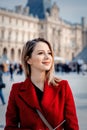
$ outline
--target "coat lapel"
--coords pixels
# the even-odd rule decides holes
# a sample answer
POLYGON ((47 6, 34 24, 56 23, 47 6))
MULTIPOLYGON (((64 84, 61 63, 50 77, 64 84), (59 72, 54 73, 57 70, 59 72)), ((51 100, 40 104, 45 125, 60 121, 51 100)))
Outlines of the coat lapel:
POLYGON ((58 115, 58 114, 55 113, 58 112, 58 111, 55 106, 56 103, 57 105, 57 102, 56 102, 58 98, 58 93, 60 89, 60 88, 58 85, 57 87, 50 85, 49 86, 47 80, 44 87, 44 92, 41 104, 41 109, 42 107, 43 114, 48 121, 51 125, 53 128, 58 124, 58 119, 57 121, 58 115))
POLYGON ((39 102, 38 101, 34 87, 32 83, 28 77, 23 83, 21 87, 20 88, 19 94, 20 98, 22 98, 23 101, 29 106, 33 108, 36 108, 40 110, 39 102))
POLYGON ((46 109, 47 107, 47 109, 51 106, 55 99, 58 94, 58 89, 59 91, 58 87, 57 87, 50 85, 49 86, 47 81, 46 80, 44 88, 44 92, 41 104, 42 104, 42 106, 46 109), (54 89, 53 87, 54 87, 56 88, 54 89))
MULTIPOLYGON (((40 107, 37 97, 34 86, 33 85, 30 79, 28 77, 23 83, 21 87, 20 88, 19 95, 26 103, 27 104, 32 107, 35 108, 36 108, 40 109, 40 107)), ((57 97, 58 91, 58 87, 57 87, 50 85, 48 85, 48 81, 45 82, 43 97, 42 96, 41 106, 45 108, 48 108, 50 106, 52 106, 50 105, 54 102, 56 95, 57 97), (54 89, 53 87, 54 87, 56 88, 54 89)))

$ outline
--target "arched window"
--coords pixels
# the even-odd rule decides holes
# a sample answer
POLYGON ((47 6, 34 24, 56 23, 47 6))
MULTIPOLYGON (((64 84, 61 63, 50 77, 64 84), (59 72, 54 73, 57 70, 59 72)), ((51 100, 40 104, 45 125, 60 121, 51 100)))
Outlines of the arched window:
POLYGON ((9 62, 9 60, 7 54, 7 49, 8 48, 4 47, 2 53, 2 59, 3 63, 4 63, 8 64, 9 62))
POLYGON ((18 58, 20 61, 21 57, 21 49, 18 49, 18 58))
POLYGON ((14 48, 12 48, 11 51, 11 59, 13 62, 15 53, 14 51, 14 48))
POLYGON ((3 55, 7 55, 7 48, 3 48, 3 55))

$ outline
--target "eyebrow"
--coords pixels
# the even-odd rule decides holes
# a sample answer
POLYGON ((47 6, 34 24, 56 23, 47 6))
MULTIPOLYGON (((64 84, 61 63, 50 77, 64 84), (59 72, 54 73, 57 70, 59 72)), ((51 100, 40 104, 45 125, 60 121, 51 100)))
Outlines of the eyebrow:
MULTIPOLYGON (((45 51, 43 50, 38 50, 37 52, 41 51, 45 51)), ((46 51, 48 51, 52 52, 51 51, 50 49, 48 50, 46 51)))

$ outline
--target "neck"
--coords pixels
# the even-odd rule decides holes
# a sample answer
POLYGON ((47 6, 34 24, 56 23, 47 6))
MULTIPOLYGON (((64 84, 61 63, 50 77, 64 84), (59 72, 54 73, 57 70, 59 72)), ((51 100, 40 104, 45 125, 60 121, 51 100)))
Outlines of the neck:
POLYGON ((41 72, 35 73, 36 72, 33 73, 32 71, 31 76, 31 80, 33 83, 34 84, 41 90, 43 91, 44 87, 45 77, 45 72, 41 72))

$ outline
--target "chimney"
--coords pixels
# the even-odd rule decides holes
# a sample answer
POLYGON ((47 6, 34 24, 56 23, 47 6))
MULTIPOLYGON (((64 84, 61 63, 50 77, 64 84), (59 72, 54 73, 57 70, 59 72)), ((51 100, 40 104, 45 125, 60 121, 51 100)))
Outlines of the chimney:
POLYGON ((23 7, 23 14, 25 15, 29 15, 29 7, 25 7, 24 9, 23 7))
POLYGON ((22 5, 19 5, 15 7, 15 12, 21 14, 23 13, 23 9, 22 5))

